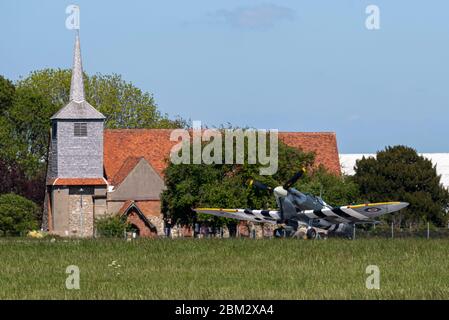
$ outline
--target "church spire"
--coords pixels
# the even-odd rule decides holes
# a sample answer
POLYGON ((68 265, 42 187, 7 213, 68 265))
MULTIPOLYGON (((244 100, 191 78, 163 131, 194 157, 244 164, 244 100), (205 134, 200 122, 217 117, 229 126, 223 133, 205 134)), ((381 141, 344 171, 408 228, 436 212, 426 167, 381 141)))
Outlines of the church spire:
POLYGON ((85 100, 84 94, 83 73, 80 44, 79 31, 77 31, 75 41, 73 64, 71 83, 70 94, 70 101, 81 102, 85 100))
POLYGON ((85 100, 83 77, 83 70, 82 66, 80 44, 79 33, 77 30, 75 41, 73 64, 70 92, 70 101, 55 114, 50 118, 53 120, 80 120, 82 119, 99 120, 105 121, 105 116, 98 111, 85 100))

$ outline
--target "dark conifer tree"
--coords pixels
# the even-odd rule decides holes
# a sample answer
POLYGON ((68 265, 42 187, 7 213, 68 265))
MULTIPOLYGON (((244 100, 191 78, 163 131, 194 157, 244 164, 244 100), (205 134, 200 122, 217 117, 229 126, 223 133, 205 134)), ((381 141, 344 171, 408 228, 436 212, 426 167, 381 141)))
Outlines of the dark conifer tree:
POLYGON ((421 156, 412 148, 404 146, 394 146, 378 152, 376 158, 364 158, 356 162, 354 181, 359 185, 361 197, 370 202, 395 201, 404 201, 409 202, 411 206, 386 219, 394 219, 395 223, 405 226, 415 226, 428 221, 436 225, 441 226, 447 222, 446 212, 449 201, 449 192, 440 184, 440 177, 431 161, 421 156))

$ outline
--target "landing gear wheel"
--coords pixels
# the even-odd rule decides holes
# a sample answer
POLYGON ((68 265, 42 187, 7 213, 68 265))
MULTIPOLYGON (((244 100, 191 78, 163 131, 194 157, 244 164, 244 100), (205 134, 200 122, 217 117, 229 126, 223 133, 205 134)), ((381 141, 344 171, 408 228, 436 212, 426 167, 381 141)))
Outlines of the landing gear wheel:
POLYGON ((317 231, 313 228, 309 228, 307 231, 306 236, 307 234, 307 239, 316 239, 318 234, 317 235, 317 231))

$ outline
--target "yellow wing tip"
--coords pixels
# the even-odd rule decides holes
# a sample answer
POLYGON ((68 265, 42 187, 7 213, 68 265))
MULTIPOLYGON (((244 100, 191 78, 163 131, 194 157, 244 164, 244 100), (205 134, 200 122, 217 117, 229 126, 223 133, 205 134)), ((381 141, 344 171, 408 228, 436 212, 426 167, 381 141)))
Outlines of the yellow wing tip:
POLYGON ((214 208, 196 208, 193 210, 198 211, 218 211, 234 213, 234 212, 238 212, 238 210, 234 209, 230 209, 214 208))
POLYGON ((349 205, 348 208, 357 208, 373 206, 388 205, 396 205, 402 203, 398 201, 394 201, 396 202, 384 202, 374 203, 370 203, 355 205, 349 205))

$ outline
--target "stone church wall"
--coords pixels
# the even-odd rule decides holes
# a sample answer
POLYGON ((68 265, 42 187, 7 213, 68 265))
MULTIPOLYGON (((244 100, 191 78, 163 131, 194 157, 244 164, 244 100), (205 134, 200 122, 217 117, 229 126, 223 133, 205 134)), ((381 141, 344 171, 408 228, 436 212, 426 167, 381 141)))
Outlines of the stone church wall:
POLYGON ((70 235, 78 237, 92 237, 94 228, 93 200, 92 195, 70 194, 69 197, 69 215, 70 213, 69 221, 70 235))

